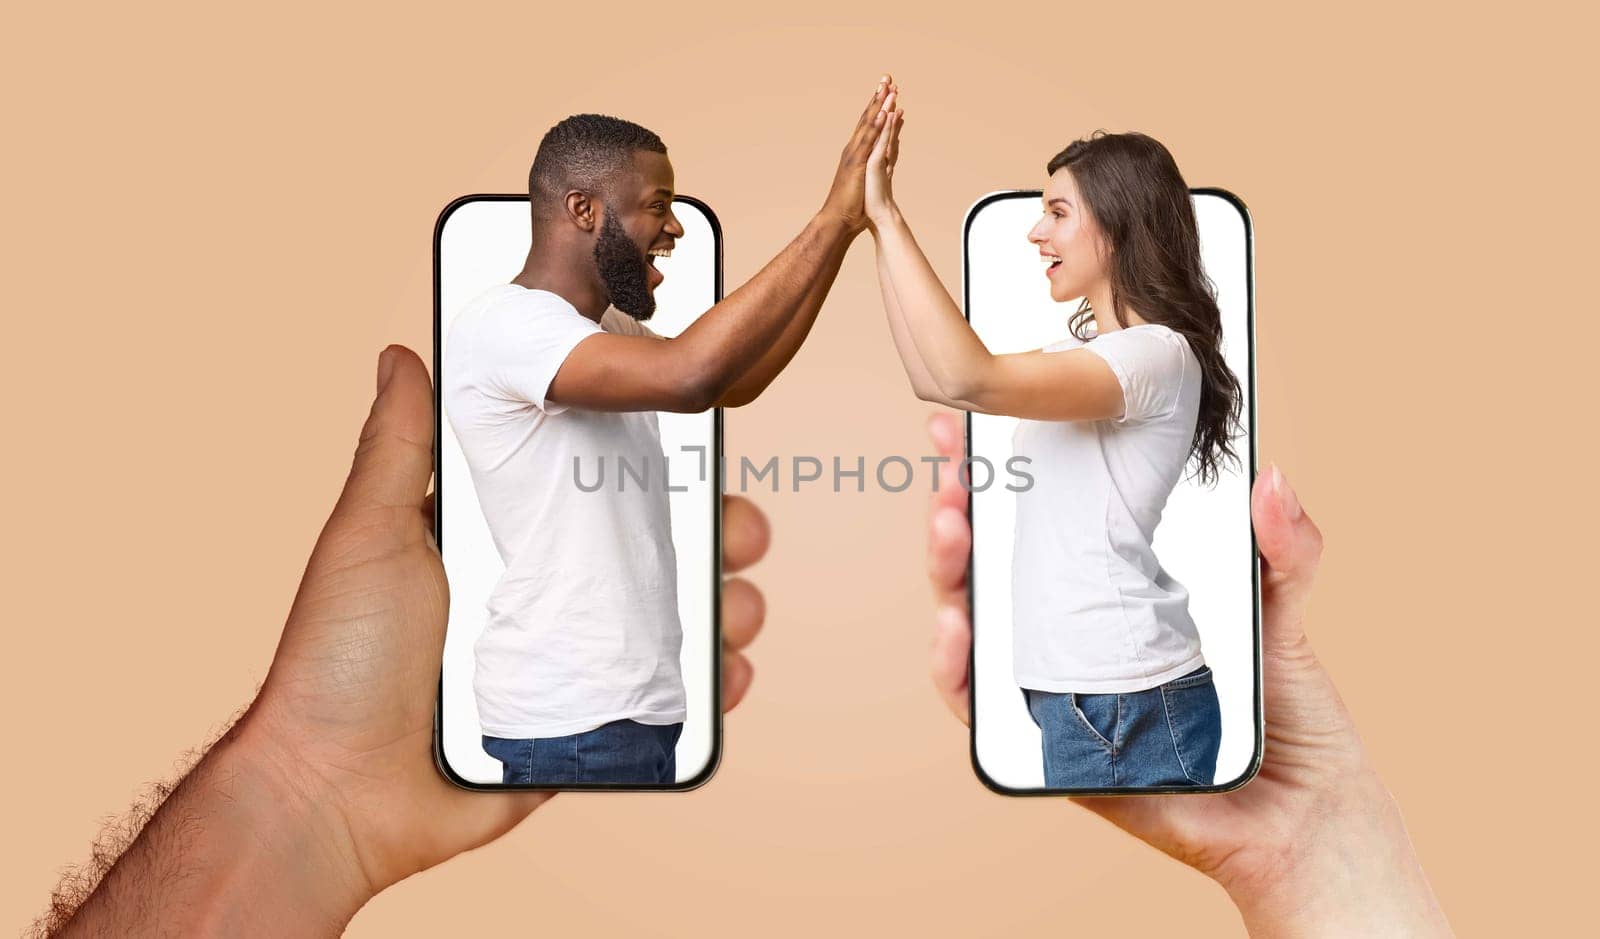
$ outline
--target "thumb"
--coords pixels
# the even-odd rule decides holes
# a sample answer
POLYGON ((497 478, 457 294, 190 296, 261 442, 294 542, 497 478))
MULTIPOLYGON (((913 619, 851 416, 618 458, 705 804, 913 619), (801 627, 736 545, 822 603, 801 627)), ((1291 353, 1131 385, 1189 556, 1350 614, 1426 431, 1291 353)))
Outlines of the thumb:
POLYGON ((1304 612, 1322 553, 1323 541, 1320 530, 1305 512, 1277 466, 1273 463, 1268 472, 1257 477, 1251 496, 1252 520, 1262 561, 1263 645, 1269 648, 1288 648, 1304 638, 1304 612))
POLYGON ((342 512, 404 507, 414 511, 422 506, 433 471, 434 416, 431 383, 424 365, 413 351, 401 345, 390 345, 379 356, 377 375, 377 394, 359 440, 353 463, 335 513, 342 512))

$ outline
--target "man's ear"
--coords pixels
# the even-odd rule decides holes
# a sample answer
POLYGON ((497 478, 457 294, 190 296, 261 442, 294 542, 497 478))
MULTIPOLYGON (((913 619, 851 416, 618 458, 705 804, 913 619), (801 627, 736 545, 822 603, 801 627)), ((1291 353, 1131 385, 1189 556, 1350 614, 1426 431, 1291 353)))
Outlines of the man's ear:
POLYGON ((571 190, 565 195, 564 208, 568 219, 581 230, 592 233, 598 225, 598 206, 588 193, 580 190, 571 190))

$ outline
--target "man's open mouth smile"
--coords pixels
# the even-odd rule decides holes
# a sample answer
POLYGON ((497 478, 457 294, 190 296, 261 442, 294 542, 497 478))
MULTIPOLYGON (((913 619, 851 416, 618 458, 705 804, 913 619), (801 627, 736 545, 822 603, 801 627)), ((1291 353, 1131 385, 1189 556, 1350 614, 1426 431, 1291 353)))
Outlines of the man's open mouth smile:
POLYGON ((646 254, 646 260, 652 289, 664 281, 664 274, 656 266, 655 259, 660 258, 666 258, 671 256, 672 246, 663 247, 650 249, 646 254))

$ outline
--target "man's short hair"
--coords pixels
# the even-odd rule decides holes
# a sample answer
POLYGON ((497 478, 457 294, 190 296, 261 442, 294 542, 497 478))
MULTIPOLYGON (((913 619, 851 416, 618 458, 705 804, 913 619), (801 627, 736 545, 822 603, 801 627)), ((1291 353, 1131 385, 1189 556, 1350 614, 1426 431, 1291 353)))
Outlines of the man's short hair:
POLYGON ((548 217, 567 192, 575 189, 597 192, 606 190, 613 176, 629 164, 635 151, 645 151, 666 154, 667 148, 657 134, 633 122, 602 114, 577 114, 556 123, 542 138, 529 174, 529 198, 535 217, 548 217))

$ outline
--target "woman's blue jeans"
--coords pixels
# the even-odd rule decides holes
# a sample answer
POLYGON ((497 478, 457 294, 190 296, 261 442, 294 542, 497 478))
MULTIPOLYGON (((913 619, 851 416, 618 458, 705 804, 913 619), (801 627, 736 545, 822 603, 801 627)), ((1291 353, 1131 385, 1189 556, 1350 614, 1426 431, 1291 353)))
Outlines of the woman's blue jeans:
POLYGON ((1204 667, 1145 692, 1114 694, 1051 693, 1024 689, 1029 711, 1042 733, 1045 782, 1048 788, 1075 789, 1133 788, 1164 786, 1210 786, 1213 782, 1221 735, 1220 707, 1210 667, 1204 667))

